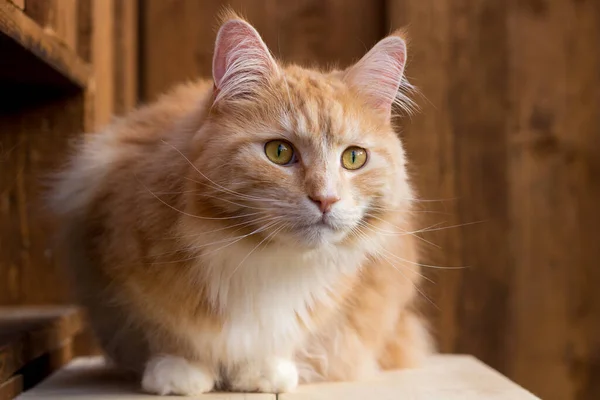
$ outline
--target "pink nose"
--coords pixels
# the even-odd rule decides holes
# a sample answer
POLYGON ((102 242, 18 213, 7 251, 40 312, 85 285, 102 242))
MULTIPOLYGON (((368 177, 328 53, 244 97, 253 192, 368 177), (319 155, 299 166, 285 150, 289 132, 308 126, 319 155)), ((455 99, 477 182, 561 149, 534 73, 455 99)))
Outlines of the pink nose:
POLYGON ((332 196, 309 196, 310 200, 316 204, 319 208, 322 213, 326 213, 330 211, 332 206, 332 205, 340 200, 338 197, 332 196))

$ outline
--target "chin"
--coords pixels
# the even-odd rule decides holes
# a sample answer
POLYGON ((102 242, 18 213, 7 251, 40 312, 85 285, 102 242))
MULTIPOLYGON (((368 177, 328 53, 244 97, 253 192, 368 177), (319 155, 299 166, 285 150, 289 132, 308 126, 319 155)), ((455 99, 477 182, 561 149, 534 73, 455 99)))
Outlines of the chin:
POLYGON ((328 226, 318 225, 311 225, 297 230, 285 232, 280 232, 277 236, 276 241, 280 243, 308 249, 315 249, 335 245, 343 241, 347 236, 350 231, 343 229, 335 229, 328 226))

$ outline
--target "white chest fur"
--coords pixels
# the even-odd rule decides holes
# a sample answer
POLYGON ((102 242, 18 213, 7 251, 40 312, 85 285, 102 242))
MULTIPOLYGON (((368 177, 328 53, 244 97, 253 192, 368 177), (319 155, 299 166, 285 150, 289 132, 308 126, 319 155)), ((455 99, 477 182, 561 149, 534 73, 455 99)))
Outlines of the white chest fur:
POLYGON ((364 252, 358 249, 341 248, 334 246, 308 251, 303 251, 286 246, 271 246, 267 249, 252 251, 254 246, 240 243, 229 247, 226 251, 208 252, 209 256, 203 257, 202 269, 209 286, 209 297, 214 306, 220 310, 225 322, 221 334, 196 336, 195 342, 204 348, 210 348, 213 358, 221 360, 245 360, 272 355, 290 355, 303 336, 301 325, 311 327, 310 311, 317 303, 322 306, 327 304, 334 284, 346 274, 355 272, 364 259, 364 252))

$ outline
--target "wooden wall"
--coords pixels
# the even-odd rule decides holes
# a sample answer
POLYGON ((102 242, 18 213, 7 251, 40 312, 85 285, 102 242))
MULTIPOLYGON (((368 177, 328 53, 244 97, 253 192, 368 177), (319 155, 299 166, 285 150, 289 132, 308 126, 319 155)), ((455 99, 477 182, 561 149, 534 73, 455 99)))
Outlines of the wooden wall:
POLYGON ((469 0, 451 1, 401 0, 390 3, 390 17, 394 25, 410 25, 413 51, 409 73, 431 103, 407 126, 406 143, 416 165, 417 183, 424 198, 456 198, 445 202, 443 209, 451 211, 454 223, 485 222, 430 235, 444 247, 433 262, 471 266, 463 271, 438 274, 434 297, 441 310, 435 314, 442 351, 474 353, 545 399, 600 399, 600 296, 593 282, 600 283, 600 156, 600 2, 568 0, 504 2, 469 0))
MULTIPOLYGON (((70 142, 86 132, 94 130, 109 122, 113 114, 124 113, 136 105, 138 93, 137 65, 138 45, 138 0, 0 0, 0 305, 56 304, 69 303, 71 298, 60 266, 53 253, 54 224, 46 216, 44 193, 49 176, 64 162, 70 142)), ((91 335, 87 332, 75 340, 75 351, 79 354, 96 350, 91 335)))
POLYGON ((227 5, 252 21, 274 54, 281 59, 306 64, 321 64, 336 63, 340 65, 347 65, 359 57, 383 35, 385 29, 384 1, 360 0, 284 1, 250 0, 222 1, 218 0, 199 1, 190 0, 141 0, 141 61, 142 65, 140 95, 143 100, 152 99, 174 83, 200 76, 211 76, 212 51, 218 25, 217 14, 227 5))
POLYGON ((53 256, 53 224, 45 218, 44 189, 49 176, 65 159, 69 143, 80 135, 108 122, 113 114, 123 112, 134 106, 137 101, 137 1, 87 0, 0 0, 0 305, 64 303, 70 301, 60 267, 53 256))
POLYGON ((285 60, 309 64, 350 63, 392 28, 408 27, 411 40, 408 75, 422 89, 421 114, 403 121, 403 136, 412 162, 413 177, 422 197, 436 201, 423 203, 423 226, 470 224, 425 235, 441 247, 428 249, 425 262, 441 266, 469 266, 459 270, 427 270, 435 282, 427 291, 437 308, 431 307, 430 313, 442 351, 474 354, 545 399, 600 399, 600 294, 596 287, 600 282, 600 33, 600 2, 593 0, 533 0, 523 1, 461 0, 345 0, 252 1, 141 0, 141 98, 152 99, 175 82, 209 74, 217 11, 226 3, 241 11, 253 22, 275 54, 285 60))

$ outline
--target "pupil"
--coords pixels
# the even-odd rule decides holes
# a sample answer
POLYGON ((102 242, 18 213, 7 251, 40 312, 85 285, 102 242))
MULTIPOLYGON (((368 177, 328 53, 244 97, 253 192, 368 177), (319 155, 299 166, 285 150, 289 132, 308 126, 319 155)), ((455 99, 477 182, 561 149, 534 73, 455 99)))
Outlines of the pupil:
POLYGON ((355 163, 356 157, 356 153, 353 149, 351 152, 351 155, 352 163, 355 163))
POLYGON ((279 144, 277 150, 277 157, 280 157, 282 152, 283 152, 284 146, 281 144, 279 144))

